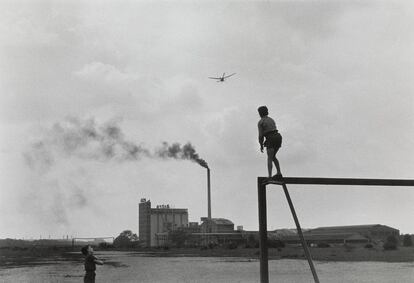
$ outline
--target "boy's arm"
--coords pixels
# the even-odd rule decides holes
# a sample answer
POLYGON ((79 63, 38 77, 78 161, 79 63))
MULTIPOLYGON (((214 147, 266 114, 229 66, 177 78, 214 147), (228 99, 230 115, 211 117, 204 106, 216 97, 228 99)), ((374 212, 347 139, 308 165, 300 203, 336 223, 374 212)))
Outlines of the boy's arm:
POLYGON ((263 153, 263 148, 264 136, 262 132, 262 129, 259 121, 258 126, 258 138, 260 146, 261 153, 262 151, 263 153))
POLYGON ((98 259, 99 258, 94 257, 94 263, 99 265, 103 265, 105 263, 103 261, 98 259))
POLYGON ((261 152, 263 152, 264 146, 263 147, 264 137, 263 136, 259 136, 259 140, 260 148, 261 152))

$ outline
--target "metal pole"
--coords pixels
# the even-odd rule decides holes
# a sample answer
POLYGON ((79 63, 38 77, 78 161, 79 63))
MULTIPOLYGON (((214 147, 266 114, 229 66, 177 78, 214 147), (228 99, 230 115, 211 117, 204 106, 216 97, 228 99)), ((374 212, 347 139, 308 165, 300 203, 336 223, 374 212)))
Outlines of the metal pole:
POLYGON ((312 272, 315 283, 319 283, 319 281, 315 268, 313 264, 312 258, 306 242, 303 235, 301 227, 294 208, 293 203, 290 197, 287 187, 285 183, 282 183, 283 189, 291 211, 293 217, 296 225, 297 231, 301 241, 303 249, 304 249, 305 255, 308 261, 310 268, 312 272))
POLYGON ((268 259, 267 236, 267 219, 266 196, 266 186, 263 182, 263 178, 258 177, 258 203, 259 225, 259 235, 260 257, 260 283, 269 283, 268 264, 268 259))
POLYGON ((210 175, 210 170, 211 169, 207 168, 207 181, 208 197, 208 218, 210 222, 211 219, 211 192, 210 175))

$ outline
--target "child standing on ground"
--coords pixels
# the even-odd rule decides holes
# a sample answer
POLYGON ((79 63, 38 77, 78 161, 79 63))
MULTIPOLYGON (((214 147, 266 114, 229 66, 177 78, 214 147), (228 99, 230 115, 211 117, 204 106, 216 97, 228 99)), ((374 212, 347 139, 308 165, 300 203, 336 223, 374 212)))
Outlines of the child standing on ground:
POLYGON ((84 262, 85 270, 84 283, 95 283, 95 278, 96 274, 95 272, 96 268, 96 264, 101 265, 103 265, 103 261, 100 260, 93 255, 93 248, 89 245, 85 246, 81 249, 82 254, 85 255, 85 264, 84 262))
POLYGON ((262 153, 265 146, 267 154, 268 178, 272 178, 272 163, 274 163, 277 171, 275 178, 282 176, 279 163, 276 157, 276 154, 280 148, 282 143, 282 137, 278 131, 275 122, 272 118, 268 116, 268 108, 265 106, 261 106, 257 109, 261 118, 258 124, 259 139, 260 149, 262 153), (264 142, 264 137, 266 139, 264 142))

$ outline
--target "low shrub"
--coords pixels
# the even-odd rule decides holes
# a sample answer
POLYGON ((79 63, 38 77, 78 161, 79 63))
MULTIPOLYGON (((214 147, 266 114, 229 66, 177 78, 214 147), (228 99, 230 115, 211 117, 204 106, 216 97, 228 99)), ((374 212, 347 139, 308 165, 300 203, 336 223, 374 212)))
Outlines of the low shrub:
POLYGON ((355 247, 348 244, 345 244, 344 247, 346 252, 350 252, 354 250, 355 248, 355 247))
POLYGON ((100 249, 107 249, 115 247, 111 244, 106 242, 101 242, 101 244, 100 242, 98 246, 99 248, 100 249))
POLYGON ((395 250, 397 249, 397 245, 395 243, 389 242, 385 242, 383 246, 384 250, 395 250))
POLYGON ((388 236, 386 241, 383 246, 384 250, 396 250, 397 248, 398 243, 398 239, 394 236, 390 235, 392 236, 388 236))
POLYGON ((411 236, 412 235, 407 234, 405 236, 404 234, 403 241, 403 246, 407 247, 409 246, 413 246, 413 242, 411 236))
POLYGON ((227 244, 226 247, 228 249, 237 249, 238 246, 237 243, 233 242, 231 242, 227 244))
POLYGON ((371 249, 373 248, 373 245, 369 243, 367 243, 364 247, 364 248, 371 249))
POLYGON ((320 242, 322 243, 318 243, 317 246, 319 248, 327 248, 331 246, 329 244, 325 242, 320 242))
POLYGON ((285 243, 283 241, 279 240, 275 239, 277 240, 268 240, 268 242, 267 243, 269 248, 283 248, 285 247, 285 243))

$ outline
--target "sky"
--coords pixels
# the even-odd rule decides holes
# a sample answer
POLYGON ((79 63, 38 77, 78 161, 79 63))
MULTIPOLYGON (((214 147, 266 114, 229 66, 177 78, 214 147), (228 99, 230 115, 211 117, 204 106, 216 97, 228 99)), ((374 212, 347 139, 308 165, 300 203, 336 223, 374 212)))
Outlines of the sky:
MULTIPOLYGON (((229 219, 246 230, 258 230, 257 177, 267 175, 265 154, 260 153, 257 137, 258 107, 266 104, 283 137, 283 144, 278 154, 283 174, 290 177, 344 177, 414 179, 414 55, 414 4, 410 1, 164 1, 3 1, 0 8, 0 238, 43 238, 116 236, 126 228, 138 234, 138 204, 141 198, 150 199, 153 207, 159 204, 188 209, 189 221, 196 222, 207 215, 207 192, 206 169, 190 159, 172 158, 159 153, 168 145, 190 143, 211 168, 212 200, 212 217, 229 219), (237 73, 222 84, 207 78, 224 73, 237 73)), ((414 233, 413 215, 414 190, 406 187, 348 187, 291 185, 289 189, 302 227, 309 228, 340 225, 381 224, 399 229, 401 233, 414 233)), ((268 189, 268 229, 295 228, 283 191, 275 186, 268 189)))

